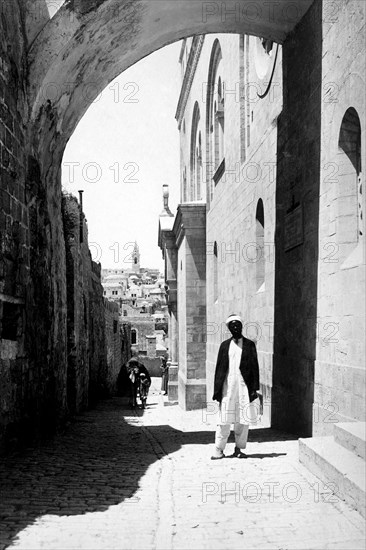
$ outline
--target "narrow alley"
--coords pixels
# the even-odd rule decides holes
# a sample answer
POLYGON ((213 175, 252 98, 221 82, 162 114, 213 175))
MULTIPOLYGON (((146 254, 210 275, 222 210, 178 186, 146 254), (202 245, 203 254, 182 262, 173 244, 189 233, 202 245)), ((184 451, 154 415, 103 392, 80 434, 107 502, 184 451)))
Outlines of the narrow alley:
POLYGON ((0 503, 1 532, 0 548, 36 550, 94 549, 98 550, 127 549, 235 549, 363 549, 364 535, 364 522, 360 515, 333 494, 331 484, 326 486, 309 473, 297 460, 298 442, 290 436, 261 426, 251 432, 245 460, 235 458, 211 461, 214 425, 212 416, 200 410, 184 412, 176 405, 167 406, 159 392, 160 379, 153 379, 147 409, 130 411, 124 398, 115 398, 101 402, 96 409, 77 416, 65 432, 41 446, 6 456, 0 467, 0 481, 2 488, 0 503))

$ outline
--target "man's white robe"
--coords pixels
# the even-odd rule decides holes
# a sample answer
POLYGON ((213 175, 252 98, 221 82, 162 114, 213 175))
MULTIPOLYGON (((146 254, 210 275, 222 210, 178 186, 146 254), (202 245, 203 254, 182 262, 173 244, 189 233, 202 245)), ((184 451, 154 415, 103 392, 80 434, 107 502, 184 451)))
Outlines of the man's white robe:
POLYGON ((248 389, 239 368, 241 359, 243 343, 243 339, 241 337, 236 344, 233 338, 229 347, 229 370, 223 386, 222 401, 221 401, 218 424, 222 425, 241 424, 248 425, 258 422, 256 406, 250 403, 248 389))

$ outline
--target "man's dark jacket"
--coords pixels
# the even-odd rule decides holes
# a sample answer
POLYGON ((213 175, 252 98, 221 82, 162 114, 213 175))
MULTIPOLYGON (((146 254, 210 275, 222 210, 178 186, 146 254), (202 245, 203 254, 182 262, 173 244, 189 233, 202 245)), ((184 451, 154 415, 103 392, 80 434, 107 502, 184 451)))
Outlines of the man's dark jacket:
POLYGON ((149 383, 149 387, 151 384, 151 378, 149 373, 146 367, 141 363, 134 357, 133 357, 128 361, 126 366, 128 371, 134 367, 138 367, 139 371, 139 374, 144 373, 149 383))
MULTIPOLYGON (((247 338, 243 337, 243 343, 241 360, 239 369, 248 388, 250 402, 253 401, 257 396, 256 392, 259 388, 259 368, 255 343, 247 338)), ((229 348, 232 338, 227 339, 220 346, 217 359, 215 374, 213 399, 219 401, 221 404, 223 387, 229 368, 229 348)))

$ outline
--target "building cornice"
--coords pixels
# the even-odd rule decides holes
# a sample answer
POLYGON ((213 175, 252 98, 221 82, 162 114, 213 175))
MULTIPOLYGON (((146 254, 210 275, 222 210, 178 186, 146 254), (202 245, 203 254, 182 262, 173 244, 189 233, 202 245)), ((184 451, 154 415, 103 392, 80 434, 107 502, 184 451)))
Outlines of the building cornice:
MULTIPOLYGON (((163 259, 165 253, 164 251, 166 246, 169 241, 169 240, 173 234, 173 225, 174 219, 171 220, 171 227, 164 227, 164 229, 161 225, 161 219, 159 219, 158 240, 158 245, 159 247, 162 251, 163 259)), ((173 214, 170 218, 174 218, 173 214)))
POLYGON ((203 45, 204 41, 204 35, 199 35, 194 37, 192 43, 188 60, 187 65, 184 76, 180 94, 176 111, 175 117, 178 123, 178 129, 180 129, 189 95, 191 88, 198 63, 203 45))
MULTIPOLYGON (((200 214, 206 214, 206 203, 185 203, 178 206, 176 217, 174 222, 173 231, 176 241, 177 248, 179 248, 182 241, 188 230, 191 234, 201 230, 205 230, 205 222, 203 225, 200 219, 200 214)), ((205 217, 203 217, 204 221, 205 217)))

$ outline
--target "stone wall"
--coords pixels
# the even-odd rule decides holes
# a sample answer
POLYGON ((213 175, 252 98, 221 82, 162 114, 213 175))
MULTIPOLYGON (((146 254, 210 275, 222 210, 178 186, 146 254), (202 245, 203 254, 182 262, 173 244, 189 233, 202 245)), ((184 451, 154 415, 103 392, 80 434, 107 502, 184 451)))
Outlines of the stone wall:
MULTIPOLYGON (((12 226, 10 215, 6 213, 6 203, 2 201, 0 213, 3 219, 7 220, 5 229, 1 235, 1 255, 2 265, 12 269, 12 276, 5 271, 1 289, 1 372, 3 382, 1 386, 1 420, 0 441, 6 448, 12 440, 28 439, 53 433, 68 416, 79 412, 94 404, 98 399, 116 392, 116 382, 121 362, 122 341, 118 316, 118 306, 104 301, 101 280, 101 266, 92 261, 88 245, 87 227, 76 198, 65 194, 59 204, 62 223, 57 234, 63 237, 60 245, 64 253, 64 262, 59 262, 56 280, 52 284, 56 286, 57 293, 51 295, 49 286, 42 286, 49 277, 47 258, 51 252, 47 247, 42 231, 49 235, 47 224, 43 227, 46 217, 45 198, 40 191, 41 181, 39 166, 32 157, 28 162, 28 183, 39 187, 33 189, 28 209, 30 220, 30 244, 29 265, 25 273, 30 273, 26 294, 24 286, 9 286, 19 280, 13 258, 6 248, 12 226), (55 333, 65 337, 65 341, 54 342, 55 333), (81 234, 80 215, 82 219, 82 239, 81 234), (55 306, 61 308, 54 313, 55 306), (58 325, 59 316, 63 322, 58 325)), ((23 285, 28 281, 23 271, 23 285)))
POLYGON ((144 364, 148 371, 151 377, 160 377, 161 375, 160 364, 161 366, 161 361, 160 357, 150 357, 142 355, 140 355, 136 358, 143 364, 144 364))
MULTIPOLYGON (((2 2, 0 22, 0 220, 0 317, 1 321, 0 350, 1 380, 0 393, 1 404, 0 437, 8 440, 19 435, 30 438, 37 433, 49 433, 66 415, 66 317, 64 313, 66 307, 64 246, 62 241, 55 251, 50 248, 51 219, 47 205, 47 190, 41 176, 39 163, 34 157, 28 134, 28 108, 26 92, 27 71, 26 52, 26 42, 23 25, 23 15, 18 2, 2 2), (58 282, 52 287, 50 280, 51 263, 58 266, 58 282)), ((58 223, 55 234, 62 232, 62 224, 58 223)))
POLYGON ((67 390, 69 412, 73 414, 83 410, 98 399, 115 393, 118 374, 121 366, 122 340, 119 321, 119 311, 118 304, 107 300, 103 297, 103 288, 101 284, 101 266, 92 261, 88 245, 87 226, 76 198, 71 195, 64 194, 62 198, 62 209, 66 247, 67 284, 68 363, 67 390))
POLYGON ((306 436, 312 435, 312 406, 314 395, 314 372, 318 286, 317 282, 319 199, 320 165, 321 91, 322 49, 322 2, 316 1, 293 33, 288 37, 283 46, 283 73, 284 81, 283 110, 278 120, 276 200, 275 266, 274 341, 272 407, 272 423, 275 427, 306 436), (296 210, 297 219, 295 227, 291 223, 291 215, 296 210), (297 242, 290 243, 294 233, 298 233, 297 242))
POLYGON ((95 405, 98 399, 107 394, 106 385, 104 381, 107 364, 107 357, 105 333, 105 311, 103 295, 103 289, 101 285, 101 264, 92 261, 91 266, 88 286, 89 290, 89 329, 91 337, 89 341, 89 406, 95 405))
POLYGON ((201 408, 206 404, 206 272, 206 208, 204 204, 193 203, 179 205, 173 229, 178 249, 178 260, 177 277, 178 293, 179 347, 178 392, 179 405, 186 410, 201 408))
MULTIPOLYGON (((154 334, 155 328, 155 319, 147 314, 141 314, 138 316, 137 314, 135 317, 131 316, 127 318, 131 324, 131 330, 136 330, 137 334, 137 343, 131 346, 139 352, 143 352, 147 353, 148 345, 146 336, 154 334)), ((123 320, 123 316, 121 319, 123 320)))
POLYGON ((122 341, 119 320, 119 308, 118 304, 104 300, 105 316, 105 336, 107 359, 105 373, 101 384, 105 389, 108 394, 115 394, 117 390, 117 378, 122 365, 122 357, 121 353, 122 349, 122 341))
POLYGON ((89 283, 91 272, 91 259, 88 247, 86 225, 76 198, 70 195, 62 195, 62 211, 66 250, 67 307, 67 398, 69 413, 74 414, 86 408, 88 404, 89 370, 89 344, 93 339, 89 324, 89 283))
POLYGON ((365 302, 365 218, 366 204, 364 187, 365 147, 365 68, 364 59, 366 3, 362 0, 338 2, 334 11, 329 5, 324 14, 323 38, 322 97, 321 168, 320 180, 318 294, 316 357, 314 380, 314 402, 313 417, 315 434, 331 433, 335 421, 365 420, 365 302), (345 120, 346 113, 351 111, 353 115, 345 120), (346 144, 340 144, 346 137, 346 144), (341 126, 345 135, 341 136, 341 126))
POLYGON ((121 365, 125 364, 130 359, 131 355, 131 323, 123 319, 123 317, 120 317, 120 322, 121 338, 122 342, 121 347, 121 365))
POLYGON ((365 411, 365 309, 365 257, 364 224, 361 213, 365 211, 365 197, 362 193, 361 166, 365 164, 364 133, 365 108, 364 83, 365 2, 357 0, 328 4, 320 1, 315 2, 301 22, 283 44, 283 60, 285 87, 283 111, 279 119, 276 206, 276 265, 273 390, 273 426, 304 435, 332 433, 334 421, 363 420, 365 411), (286 234, 289 230, 287 213, 295 207, 302 211, 303 223, 302 243, 286 250, 286 234), (356 135, 355 151, 351 143, 346 143, 345 149, 353 163, 341 149, 341 128, 344 117, 350 108, 356 113, 345 125, 345 135, 356 135), (358 131, 353 127, 352 118, 358 119, 358 131), (357 169, 355 165, 354 156, 359 156, 357 169))

